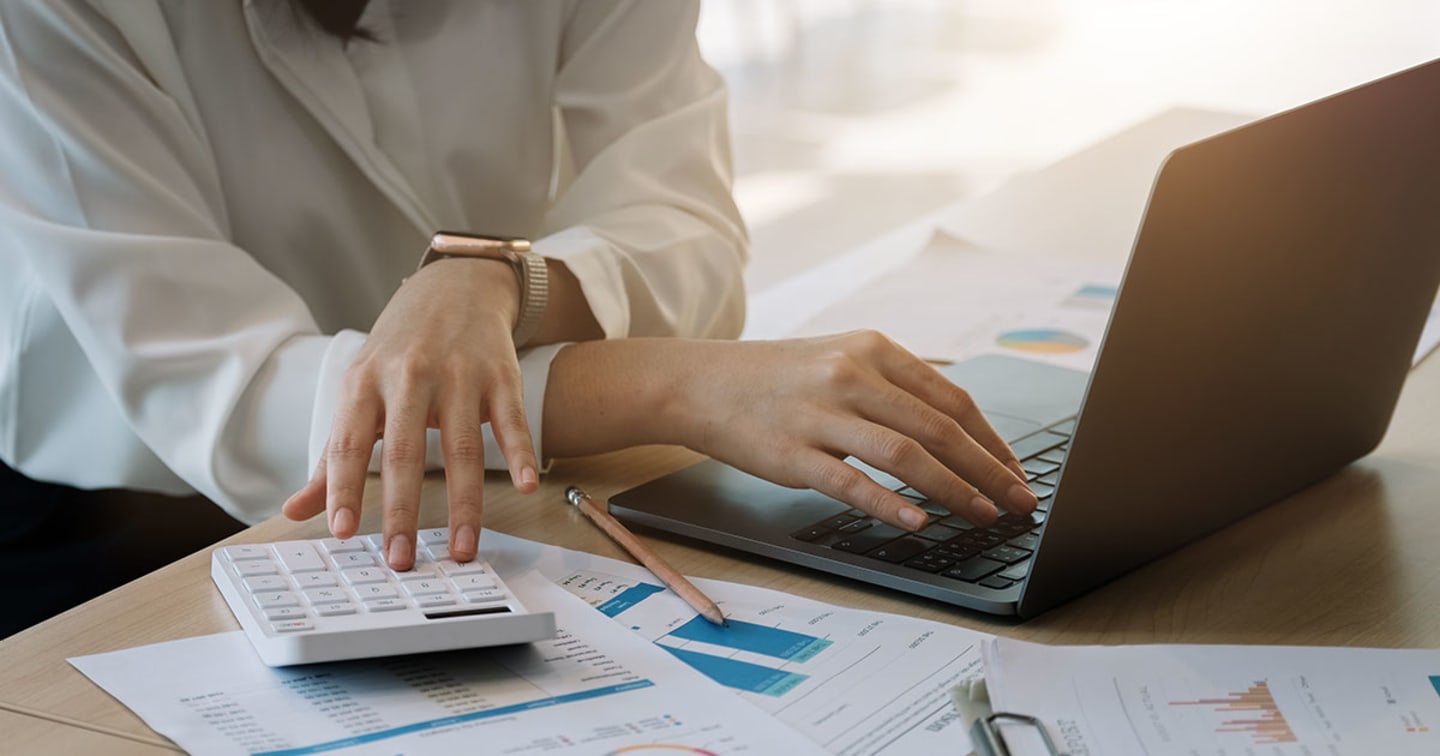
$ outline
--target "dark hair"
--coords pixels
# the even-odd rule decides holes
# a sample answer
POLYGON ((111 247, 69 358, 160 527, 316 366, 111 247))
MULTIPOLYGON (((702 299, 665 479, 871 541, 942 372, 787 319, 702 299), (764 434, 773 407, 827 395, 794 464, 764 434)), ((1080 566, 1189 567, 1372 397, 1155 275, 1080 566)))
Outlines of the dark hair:
POLYGON ((339 38, 344 43, 355 39, 375 41, 374 36, 367 30, 359 26, 359 21, 365 10, 369 0, 291 0, 292 6, 298 10, 300 15, 326 34, 339 38))

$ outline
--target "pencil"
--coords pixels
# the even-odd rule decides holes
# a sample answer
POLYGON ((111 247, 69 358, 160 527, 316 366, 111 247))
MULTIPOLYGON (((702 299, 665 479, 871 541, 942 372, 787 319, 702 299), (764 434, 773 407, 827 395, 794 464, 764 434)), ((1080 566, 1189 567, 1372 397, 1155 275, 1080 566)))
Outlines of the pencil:
POLYGON ((652 551, 603 508, 598 505, 580 488, 571 485, 566 492, 566 499, 650 571, 705 619, 713 624, 723 626, 728 624, 720 608, 685 577, 652 551))

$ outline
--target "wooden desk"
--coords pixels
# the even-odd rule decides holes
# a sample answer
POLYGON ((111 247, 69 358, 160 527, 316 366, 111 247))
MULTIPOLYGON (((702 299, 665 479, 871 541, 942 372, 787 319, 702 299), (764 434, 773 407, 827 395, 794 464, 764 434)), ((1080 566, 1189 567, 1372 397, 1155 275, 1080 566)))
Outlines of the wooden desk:
MULTIPOLYGON (((1315 487, 1037 618, 1017 624, 754 558, 655 539, 660 553, 689 574, 759 585, 835 603, 926 618, 1019 638, 1072 644, 1173 642, 1342 645, 1392 647, 1440 647, 1440 421, 1440 356, 1413 370, 1389 434, 1377 452, 1315 487)), ((191 556, 0 643, 0 707, 16 707, 164 743, 135 716, 67 664, 65 658, 238 628, 210 579, 208 551, 191 556)), ((499 476, 489 482, 486 524, 503 532, 623 559, 628 558, 562 499, 564 486, 576 482, 601 499, 700 458, 682 449, 651 447, 557 464, 536 495, 522 498, 499 476)), ((321 520, 298 524, 275 518, 236 535, 227 544, 324 536, 321 520)), ((443 525, 445 514, 442 480, 427 480, 422 526, 443 525)), ((364 521, 365 530, 378 530, 377 508, 371 507, 364 521)), ((53 726, 35 718, 21 728, 53 726)))

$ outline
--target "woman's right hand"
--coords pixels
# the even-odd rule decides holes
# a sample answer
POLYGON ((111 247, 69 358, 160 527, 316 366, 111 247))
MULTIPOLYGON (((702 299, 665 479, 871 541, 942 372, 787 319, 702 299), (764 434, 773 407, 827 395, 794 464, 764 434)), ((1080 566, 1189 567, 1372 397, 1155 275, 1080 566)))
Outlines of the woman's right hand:
POLYGON ((610 375, 624 390, 611 398, 605 421, 589 428, 632 426, 618 445, 649 441, 679 443, 750 473, 788 487, 814 489, 904 529, 915 531, 928 524, 927 514, 908 499, 880 485, 843 459, 851 455, 900 479, 928 498, 980 526, 994 522, 998 505, 1011 512, 1030 513, 1038 504, 1017 458, 966 392, 929 365, 877 332, 863 331, 826 337, 767 342, 644 340, 569 347, 556 361, 547 398, 545 431, 548 443, 567 446, 559 437, 552 440, 551 410, 562 411, 568 400, 557 395, 555 379, 567 357, 584 362, 587 348, 598 364, 591 374, 610 375), (614 409, 631 397, 639 397, 638 406, 650 408, 631 417, 614 409), (633 381, 613 374, 634 369, 633 381))

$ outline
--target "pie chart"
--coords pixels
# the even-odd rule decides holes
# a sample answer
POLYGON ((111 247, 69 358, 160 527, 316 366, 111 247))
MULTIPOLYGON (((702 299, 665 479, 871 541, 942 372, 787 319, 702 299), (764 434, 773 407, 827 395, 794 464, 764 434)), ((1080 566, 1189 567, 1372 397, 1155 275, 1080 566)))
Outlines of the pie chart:
POLYGON ((1013 330, 1000 334, 996 340, 1000 346, 1019 351, 1038 354, 1066 354, 1078 352, 1089 346, 1089 341, 1083 337, 1067 331, 1043 328, 1039 329, 1013 330))

